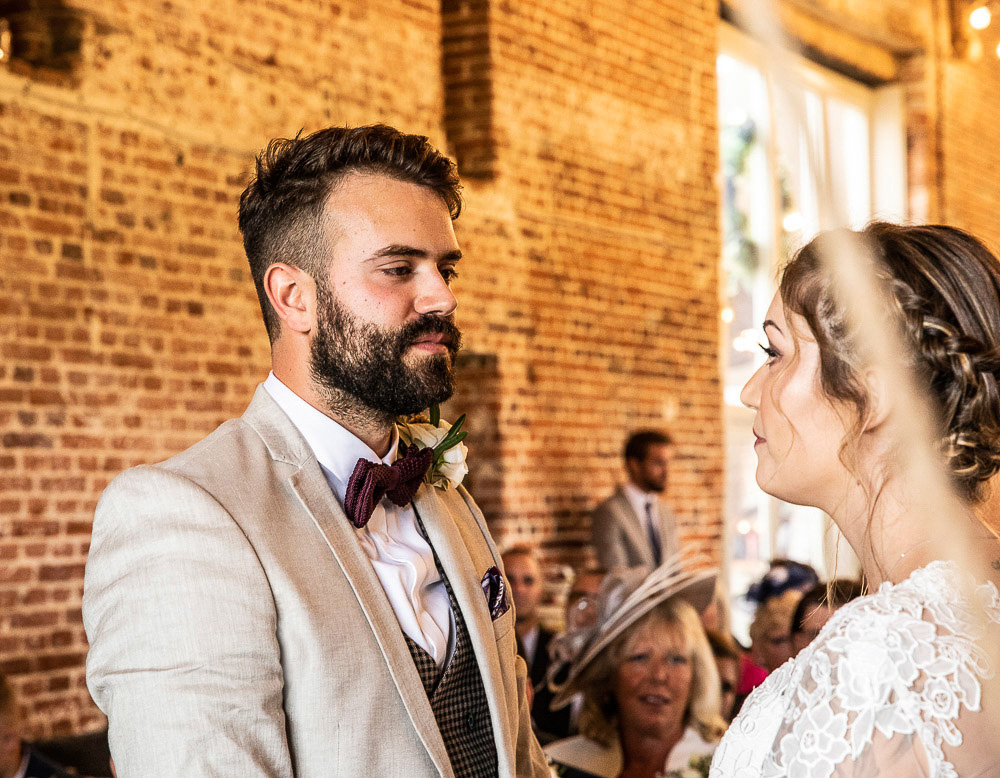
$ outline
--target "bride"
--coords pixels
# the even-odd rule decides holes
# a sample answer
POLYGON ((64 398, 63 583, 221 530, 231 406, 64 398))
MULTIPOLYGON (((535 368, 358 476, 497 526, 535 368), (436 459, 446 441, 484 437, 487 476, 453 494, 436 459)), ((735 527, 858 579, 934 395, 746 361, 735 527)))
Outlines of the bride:
POLYGON ((783 500, 817 507, 830 514, 860 558, 872 593, 838 610, 812 644, 774 673, 749 698, 716 751, 711 778, 894 776, 1000 776, 1000 685, 995 677, 1000 643, 1000 543, 981 515, 989 481, 1000 468, 1000 263, 976 238, 947 226, 901 226, 875 222, 860 233, 830 232, 809 243, 786 267, 764 323, 767 360, 745 386, 740 399, 755 412, 756 479, 763 490, 783 500), (832 262, 845 251, 870 268, 871 282, 847 285, 832 262), (874 325, 850 314, 856 309, 874 314, 874 325))

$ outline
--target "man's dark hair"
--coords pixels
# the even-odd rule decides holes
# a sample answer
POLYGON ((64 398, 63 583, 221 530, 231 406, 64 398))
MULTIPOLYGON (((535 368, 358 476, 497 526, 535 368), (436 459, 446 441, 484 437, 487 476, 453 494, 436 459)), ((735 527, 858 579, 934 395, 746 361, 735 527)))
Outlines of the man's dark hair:
POLYGON ((304 137, 272 140, 256 159, 255 175, 241 195, 239 210, 239 225, 269 338, 273 342, 278 335, 279 321, 266 296, 263 283, 265 272, 272 263, 282 261, 299 268, 318 280, 320 276, 321 218, 326 198, 338 181, 350 173, 378 174, 425 187, 437 193, 447 206, 454 221, 461 212, 461 187, 455 163, 432 146, 427 137, 403 133, 382 123, 360 127, 334 127, 321 130, 304 137))
POLYGON ((632 434, 626 443, 624 450, 624 459, 645 460, 650 446, 661 445, 669 446, 673 444, 673 440, 670 435, 662 431, 652 430, 646 430, 632 434))

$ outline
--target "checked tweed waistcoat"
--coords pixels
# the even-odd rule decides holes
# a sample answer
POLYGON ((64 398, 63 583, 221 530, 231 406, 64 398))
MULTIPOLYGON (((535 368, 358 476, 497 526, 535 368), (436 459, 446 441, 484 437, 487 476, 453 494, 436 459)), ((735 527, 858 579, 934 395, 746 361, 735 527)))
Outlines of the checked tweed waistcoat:
MULTIPOLYGON (((497 754, 486 693, 465 622, 447 577, 433 548, 435 563, 445 585, 455 620, 456 633, 454 651, 443 672, 428 653, 404 633, 407 644, 430 702, 455 774, 456 778, 490 778, 498 775, 497 754)), ((418 525, 425 536, 422 522, 418 516, 418 525)))

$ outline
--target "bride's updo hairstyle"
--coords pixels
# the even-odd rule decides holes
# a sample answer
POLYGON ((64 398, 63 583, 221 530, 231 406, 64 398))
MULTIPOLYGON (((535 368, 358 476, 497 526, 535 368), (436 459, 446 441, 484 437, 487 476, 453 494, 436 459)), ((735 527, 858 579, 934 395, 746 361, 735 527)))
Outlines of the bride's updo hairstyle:
MULTIPOLYGON (((883 296, 888 320, 895 323, 908 350, 907 361, 914 372, 917 391, 927 392, 938 412, 940 444, 957 492, 971 502, 985 499, 985 484, 1000 467, 1000 262, 979 240, 956 228, 941 225, 905 226, 875 222, 853 236, 875 260, 878 291, 883 296)), ((834 297, 833 281, 823 260, 844 247, 843 235, 820 235, 799 251, 783 271, 778 291, 786 309, 803 316, 818 343, 821 386, 829 398, 857 409, 855 435, 860 435, 870 406, 861 371, 865 363, 854 326, 834 297)))

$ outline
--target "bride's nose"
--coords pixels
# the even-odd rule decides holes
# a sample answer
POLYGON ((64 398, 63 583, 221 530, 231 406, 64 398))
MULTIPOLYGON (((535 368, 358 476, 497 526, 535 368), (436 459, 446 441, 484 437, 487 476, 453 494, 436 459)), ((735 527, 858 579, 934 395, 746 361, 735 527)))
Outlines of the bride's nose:
POLYGON ((747 407, 753 410, 758 410, 761 392, 760 383, 761 385, 762 372, 766 365, 762 365, 750 378, 741 390, 740 397, 740 401, 747 407))

